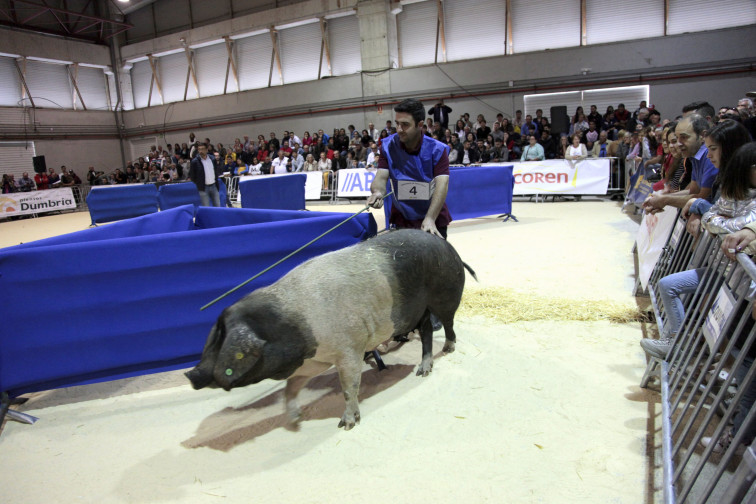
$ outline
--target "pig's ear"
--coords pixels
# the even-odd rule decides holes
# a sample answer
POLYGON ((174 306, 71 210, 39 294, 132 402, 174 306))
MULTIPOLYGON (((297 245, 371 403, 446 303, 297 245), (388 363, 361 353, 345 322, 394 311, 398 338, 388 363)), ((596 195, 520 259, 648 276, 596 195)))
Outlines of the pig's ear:
POLYGON ((264 346, 267 342, 262 339, 245 323, 237 323, 229 327, 229 332, 232 336, 231 340, 237 343, 244 354, 253 356, 258 358, 262 355, 264 346))
POLYGON ((226 336, 225 329, 222 319, 220 317, 213 326, 210 332, 203 351, 203 354, 210 351, 216 354, 220 351, 226 336))

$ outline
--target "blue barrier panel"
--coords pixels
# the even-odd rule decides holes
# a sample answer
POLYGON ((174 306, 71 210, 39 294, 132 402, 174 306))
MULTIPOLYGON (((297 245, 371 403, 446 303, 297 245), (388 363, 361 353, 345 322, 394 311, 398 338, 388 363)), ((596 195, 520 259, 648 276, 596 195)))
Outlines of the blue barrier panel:
POLYGON ((183 205, 192 204, 195 208, 199 207, 201 202, 198 190, 195 184, 191 182, 185 182, 183 183, 162 185, 158 191, 158 198, 160 209, 163 211, 183 205))
POLYGON ((222 310, 256 288, 272 283, 301 262, 320 254, 350 245, 375 234, 376 225, 370 213, 360 215, 238 291, 202 312, 199 308, 344 220, 349 215, 324 212, 299 212, 304 218, 259 222, 266 216, 254 210, 199 207, 193 224, 193 206, 186 206, 75 234, 75 239, 51 239, 0 249, 0 304, 3 308, 3 323, 0 335, 0 391, 16 396, 22 393, 188 367, 198 361, 208 332, 222 310), (152 221, 162 230, 159 234, 142 234, 152 221), (224 214, 233 225, 221 226, 224 214))
POLYGON ((153 213, 158 211, 158 192, 155 184, 134 184, 130 185, 93 187, 87 197, 87 205, 90 213, 92 224, 110 222, 153 213))
POLYGON ((302 173, 289 175, 275 176, 263 176, 253 177, 248 180, 240 179, 239 184, 239 190, 241 194, 241 208, 275 209, 286 210, 305 210, 305 191, 306 175, 302 173))
MULTIPOLYGON (((449 188, 446 200, 447 205, 453 219, 458 220, 492 215, 511 214, 514 183, 513 170, 513 165, 499 166, 491 166, 487 165, 479 167, 454 167, 450 168, 449 188)), ((387 226, 392 204, 393 196, 385 200, 385 213, 387 226)), ((391 190, 389 183, 387 191, 391 190)))

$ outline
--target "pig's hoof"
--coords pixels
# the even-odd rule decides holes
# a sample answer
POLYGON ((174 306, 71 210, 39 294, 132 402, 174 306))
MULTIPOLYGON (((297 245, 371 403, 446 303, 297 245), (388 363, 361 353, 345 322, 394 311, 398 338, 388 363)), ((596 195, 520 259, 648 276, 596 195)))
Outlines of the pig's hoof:
POLYGON ((445 353, 450 353, 454 352, 455 348, 455 342, 451 341, 446 341, 444 346, 442 350, 445 353))
POLYGON ((302 413, 300 407, 291 407, 287 409, 287 414, 289 423, 293 425, 297 425, 301 422, 302 418, 302 413))
POLYGON ((347 431, 351 429, 357 424, 359 424, 360 420, 360 415, 359 411, 353 415, 349 415, 345 412, 341 419, 338 426, 339 428, 343 427, 347 431))
POLYGON ((430 373, 432 371, 433 363, 432 361, 427 362, 423 361, 418 368, 416 375, 419 376, 427 377, 430 373))

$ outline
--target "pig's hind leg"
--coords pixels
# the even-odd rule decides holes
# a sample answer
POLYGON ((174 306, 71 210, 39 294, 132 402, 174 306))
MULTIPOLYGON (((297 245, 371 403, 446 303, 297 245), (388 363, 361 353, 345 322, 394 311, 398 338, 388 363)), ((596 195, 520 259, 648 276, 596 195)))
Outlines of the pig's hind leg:
POLYGON ((422 347, 422 359, 417 371, 417 376, 427 376, 431 371, 433 366, 432 347, 432 343, 433 331, 430 316, 430 310, 426 309, 418 324, 422 347))
POLYGON ((340 381, 346 404, 345 411, 338 425, 339 428, 343 426, 345 430, 349 430, 360 422, 360 414, 358 402, 358 397, 361 378, 361 373, 362 361, 359 357, 359 353, 352 355, 349 353, 339 360, 336 365, 339 375, 340 381))

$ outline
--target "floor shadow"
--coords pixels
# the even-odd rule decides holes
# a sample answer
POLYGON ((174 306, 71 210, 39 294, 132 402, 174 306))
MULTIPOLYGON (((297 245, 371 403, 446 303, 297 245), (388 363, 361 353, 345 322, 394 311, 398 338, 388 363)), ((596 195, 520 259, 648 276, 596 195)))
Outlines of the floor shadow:
MULTIPOLYGON (((252 403, 236 408, 228 407, 209 416, 202 421, 194 436, 180 443, 186 448, 194 448, 205 447, 226 452, 242 444, 264 435, 278 428, 292 429, 283 410, 283 391, 279 390, 252 403), (245 424, 244 419, 249 417, 257 411, 275 405, 281 407, 281 413, 261 418, 245 424)), ((305 395, 306 391, 320 391, 325 393, 309 404, 302 404, 302 421, 326 419, 333 418, 336 426, 336 420, 341 418, 345 406, 337 373, 333 371, 326 374, 315 377, 307 385, 300 396, 305 395)), ((362 374, 359 398, 361 401, 387 389, 406 377, 413 371, 416 365, 404 364, 396 364, 381 372, 374 369, 365 370, 362 374)))

